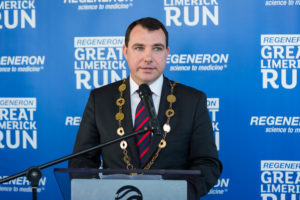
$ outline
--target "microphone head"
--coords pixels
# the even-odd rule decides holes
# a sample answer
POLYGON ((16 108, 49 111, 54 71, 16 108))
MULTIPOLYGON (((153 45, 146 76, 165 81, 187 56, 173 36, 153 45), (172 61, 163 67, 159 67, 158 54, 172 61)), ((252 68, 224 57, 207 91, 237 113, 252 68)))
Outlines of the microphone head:
POLYGON ((148 96, 151 96, 152 94, 152 93, 149 86, 147 85, 149 84, 144 84, 146 83, 142 84, 139 86, 139 93, 140 97, 141 95, 146 96, 144 95, 148 96))

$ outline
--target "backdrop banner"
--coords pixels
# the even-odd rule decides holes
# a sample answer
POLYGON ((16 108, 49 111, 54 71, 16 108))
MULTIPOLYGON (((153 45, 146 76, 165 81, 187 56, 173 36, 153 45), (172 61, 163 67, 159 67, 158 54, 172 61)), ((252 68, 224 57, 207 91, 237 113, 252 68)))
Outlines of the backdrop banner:
MULTIPOLYGON (((171 79, 198 89, 206 93, 208 100, 208 108, 213 125, 216 142, 220 158, 224 166, 223 173, 217 183, 203 199, 222 200, 242 199, 251 200, 300 200, 300 155, 298 147, 300 139, 300 15, 300 0, 245 0, 241 1, 227 0, 61 0, 52 1, 32 0, 0 0, 0 178, 6 177, 26 169, 31 166, 39 165, 71 153, 84 108, 91 90, 128 77, 129 71, 122 50, 126 28, 134 20, 148 16, 157 18, 165 24, 170 36, 169 41, 170 50, 164 75, 171 79)), ((29 181, 24 176, 0 185, 0 200, 32 199, 29 181)), ((43 175, 38 188, 38 198, 45 200, 62 199, 59 189, 54 176, 53 168, 67 168, 67 161, 42 171, 43 175)))

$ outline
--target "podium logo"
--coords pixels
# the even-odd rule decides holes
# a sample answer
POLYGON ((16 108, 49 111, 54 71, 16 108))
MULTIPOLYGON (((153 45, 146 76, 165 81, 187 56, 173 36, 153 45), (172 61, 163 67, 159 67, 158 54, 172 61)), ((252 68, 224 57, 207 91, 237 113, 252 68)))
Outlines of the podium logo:
POLYGON ((24 29, 28 27, 35 28, 36 28, 36 15, 35 4, 35 0, 2 0, 0 3, 0 29, 14 29, 19 28, 24 29))
POLYGON ((272 88, 277 89, 281 88, 288 89, 294 89, 297 85, 297 73, 300 67, 300 35, 293 34, 285 35, 284 34, 278 35, 266 35, 262 34, 261 37, 261 64, 260 62, 262 77, 262 87, 265 89, 272 88))
POLYGON ((116 193, 116 195, 115 200, 125 200, 130 199, 139 200, 143 200, 143 196, 141 192, 138 188, 135 187, 130 185, 128 185, 121 187, 116 193))
POLYGON ((300 161, 295 161, 273 160, 261 160, 261 187, 260 185, 261 192, 261 200, 285 200, 289 199, 291 200, 295 200, 300 198, 300 161))
POLYGON ((27 148, 37 149, 37 130, 36 123, 34 115, 36 110, 36 98, 0 98, 0 149, 8 148, 11 149, 20 149, 18 148, 29 149, 27 148))
POLYGON ((209 111, 211 115, 211 119, 214 132, 215 136, 215 141, 217 148, 218 152, 220 149, 220 134, 219 123, 217 119, 217 112, 219 112, 219 98, 207 98, 207 105, 208 111, 209 111))
POLYGON ((76 78, 76 89, 88 89, 100 87, 107 84, 123 79, 127 77, 126 64, 125 66, 126 61, 123 57, 122 48, 123 43, 124 45, 124 37, 74 37, 74 43, 75 53, 74 70, 76 78))
POLYGON ((164 0, 164 8, 166 16, 166 23, 165 21, 166 26, 173 26, 171 25, 180 26, 184 25, 189 26, 195 26, 199 25, 206 26, 210 24, 217 26, 219 25, 219 5, 217 0, 190 1, 183 0, 164 0))

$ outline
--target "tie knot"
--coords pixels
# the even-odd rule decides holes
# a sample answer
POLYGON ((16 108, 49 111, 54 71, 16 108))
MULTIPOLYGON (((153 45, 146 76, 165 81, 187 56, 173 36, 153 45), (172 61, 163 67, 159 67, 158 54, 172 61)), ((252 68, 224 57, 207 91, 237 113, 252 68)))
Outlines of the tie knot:
POLYGON ((139 96, 140 98, 142 94, 142 96, 143 96, 147 95, 151 97, 152 97, 153 94, 156 94, 150 90, 150 93, 144 94, 146 93, 142 93, 140 90, 136 90, 136 92, 139 96))
POLYGON ((141 84, 139 87, 138 92, 140 96, 143 95, 147 96, 151 96, 152 94, 152 92, 150 88, 147 84, 141 84))

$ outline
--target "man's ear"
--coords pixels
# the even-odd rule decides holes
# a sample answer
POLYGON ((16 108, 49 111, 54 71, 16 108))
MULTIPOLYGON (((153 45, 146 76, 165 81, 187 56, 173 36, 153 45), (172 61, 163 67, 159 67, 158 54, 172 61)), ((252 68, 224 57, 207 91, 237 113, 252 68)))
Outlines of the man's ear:
POLYGON ((166 48, 167 55, 168 57, 169 51, 170 50, 169 47, 166 48))
POLYGON ((128 49, 125 44, 124 44, 122 48, 123 54, 126 60, 127 60, 127 49, 128 49))

